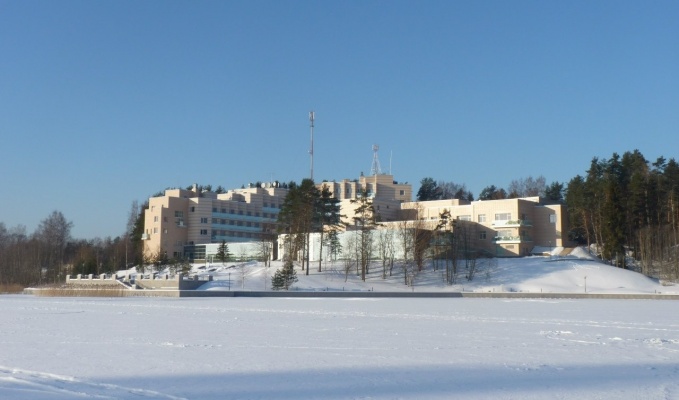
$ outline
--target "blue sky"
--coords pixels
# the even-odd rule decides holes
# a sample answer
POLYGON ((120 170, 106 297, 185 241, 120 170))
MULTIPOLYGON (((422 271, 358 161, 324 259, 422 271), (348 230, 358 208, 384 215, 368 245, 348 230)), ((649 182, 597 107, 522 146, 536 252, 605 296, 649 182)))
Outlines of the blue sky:
POLYGON ((132 200, 142 201, 161 189, 198 183, 235 188, 254 181, 298 181, 309 175, 309 110, 315 110, 315 180, 356 178, 371 169, 373 144, 379 144, 382 169, 418 189, 422 177, 464 183, 476 196, 487 185, 506 187, 512 179, 544 175, 548 182, 569 180, 587 169, 591 159, 638 149, 649 159, 679 157, 679 2, 673 1, 282 1, 0 1, 0 186, 2 190, 2 222, 9 227, 23 223, 31 233, 52 210, 59 210, 74 223, 73 237, 86 238, 122 235, 132 200))

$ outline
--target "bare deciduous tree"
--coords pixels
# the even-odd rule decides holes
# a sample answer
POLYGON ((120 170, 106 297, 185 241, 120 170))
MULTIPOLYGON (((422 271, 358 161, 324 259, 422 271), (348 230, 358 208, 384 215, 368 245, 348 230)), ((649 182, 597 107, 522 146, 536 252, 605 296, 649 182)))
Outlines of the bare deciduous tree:
POLYGON ((388 270, 390 276, 393 268, 394 256, 394 248, 393 244, 394 238, 394 231, 390 228, 384 228, 377 231, 377 244, 378 252, 382 261, 382 278, 386 279, 388 270))
POLYGON ((397 234, 402 253, 402 260, 401 265, 404 278, 404 284, 409 286, 409 277, 414 266, 414 263, 412 258, 413 248, 412 222, 406 220, 398 222, 398 227, 397 234))
POLYGON ((70 239, 70 232, 73 225, 69 220, 68 222, 61 212, 55 210, 45 219, 41 222, 36 235, 39 236, 45 248, 45 257, 43 260, 43 266, 46 270, 48 275, 48 279, 53 279, 55 280, 63 278, 63 270, 64 252, 67 244, 70 239))

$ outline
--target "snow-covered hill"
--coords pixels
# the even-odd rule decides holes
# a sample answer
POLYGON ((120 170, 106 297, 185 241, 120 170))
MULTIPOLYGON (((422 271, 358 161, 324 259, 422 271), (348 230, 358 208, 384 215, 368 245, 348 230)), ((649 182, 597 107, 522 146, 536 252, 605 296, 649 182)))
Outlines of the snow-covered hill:
MULTIPOLYGON (((354 268, 346 276, 343 261, 323 263, 322 272, 318 272, 318 262, 312 264, 308 275, 296 265, 298 282, 294 284, 293 290, 338 291, 444 291, 560 293, 656 293, 679 294, 679 286, 664 286, 660 282, 635 272, 610 266, 598 261, 581 248, 577 248, 567 256, 535 256, 520 258, 478 259, 472 281, 466 278, 468 270, 462 262, 458 267, 459 272, 454 284, 445 284, 445 265, 441 264, 436 268, 430 262, 424 270, 414 274, 414 286, 405 285, 405 274, 413 274, 413 270, 405 272, 402 264, 396 264, 386 278, 382 278, 382 264, 378 261, 371 264, 367 279, 364 283, 354 268)), ((263 263, 249 262, 199 265, 194 265, 193 272, 200 275, 212 274, 214 281, 202 286, 200 290, 269 290, 271 285, 271 277, 282 264, 274 261, 271 267, 266 268, 263 263)), ((553 253, 558 254, 561 249, 554 249, 553 253)))

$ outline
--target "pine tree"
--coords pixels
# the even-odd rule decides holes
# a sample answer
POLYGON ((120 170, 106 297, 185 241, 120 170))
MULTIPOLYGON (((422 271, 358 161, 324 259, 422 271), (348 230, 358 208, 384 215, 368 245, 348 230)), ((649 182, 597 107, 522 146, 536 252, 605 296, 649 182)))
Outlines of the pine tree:
POLYGON ((421 186, 417 194, 417 201, 439 200, 442 196, 442 192, 434 179, 430 177, 426 177, 420 181, 421 186))
POLYGON ((284 200, 278 215, 278 228, 280 233, 286 233, 286 255, 291 259, 297 256, 301 250, 302 256, 302 269, 304 270, 306 262, 306 273, 309 274, 309 239, 310 233, 315 229, 316 215, 316 209, 319 202, 320 192, 316 187, 311 179, 303 179, 299 186, 291 182, 289 191, 284 200))
POLYGON ((509 197, 506 191, 493 185, 484 188, 479 196, 479 200, 490 200, 505 199, 509 197))
POLYGON ((556 180, 546 187, 545 192, 545 197, 548 202, 552 203, 559 204, 563 203, 564 197, 563 199, 564 185, 556 180))
POLYGON ((618 154, 614 153, 605 170, 603 214, 602 234, 603 236, 603 255, 606 260, 614 260, 614 264, 620 267, 624 267, 625 246, 625 234, 628 222, 625 217, 623 194, 624 177, 622 165, 618 154))
POLYGON ((223 263, 226 261, 228 261, 231 255, 229 252, 228 245, 225 241, 226 240, 222 240, 222 242, 219 247, 217 252, 216 257, 219 260, 223 263))
POLYGON ((294 267, 292 261, 288 259, 285 263, 282 269, 277 270, 272 278, 272 282, 271 282, 273 290, 288 290, 294 283, 298 281, 294 267))
POLYGON ((367 272, 369 274, 369 265, 372 249, 372 231, 379 226, 379 216, 376 214, 372 199, 368 195, 367 190, 362 190, 357 198, 349 201, 357 206, 354 212, 355 216, 353 218, 359 237, 357 249, 359 256, 359 262, 361 269, 361 279, 365 281, 367 272))

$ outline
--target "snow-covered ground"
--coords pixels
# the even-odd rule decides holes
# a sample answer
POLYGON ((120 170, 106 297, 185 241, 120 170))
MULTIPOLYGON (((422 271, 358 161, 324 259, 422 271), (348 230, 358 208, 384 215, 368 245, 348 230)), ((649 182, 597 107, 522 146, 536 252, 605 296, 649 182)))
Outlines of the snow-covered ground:
POLYGON ((679 302, 664 300, 551 300, 427 299, 171 298, 44 298, 22 295, 0 295, 0 399, 349 399, 679 399, 679 302))
MULTIPOLYGON (((0 295, 0 399, 349 399, 679 399, 679 300, 542 300, 446 298, 409 298, 351 299, 323 298, 43 298, 24 295, 0 295)), ((598 263, 581 250, 576 250, 570 258, 538 257, 484 261, 471 282, 461 272, 455 285, 444 285, 441 271, 430 267, 416 275, 414 288, 404 285, 403 271, 396 265, 393 276, 382 279, 380 263, 373 264, 367 282, 360 281, 354 270, 345 277, 342 263, 326 264, 321 274, 314 263, 309 277, 299 270, 295 290, 400 291, 503 291, 557 293, 585 293, 585 279, 588 293, 678 293, 677 286, 665 286, 639 274, 598 263)), ((270 277, 280 263, 266 269, 261 263, 194 265, 194 273, 212 273, 216 280, 205 285, 202 290, 270 290, 270 277)))
MULTIPOLYGON (((603 264, 592 257, 581 248, 577 248, 566 257, 550 256, 536 256, 519 258, 477 259, 476 273, 471 281, 465 278, 464 261, 458 267, 459 271, 455 284, 449 285, 444 282, 446 268, 442 263, 436 271, 430 263, 426 269, 415 274, 414 285, 406 287, 403 268, 398 264, 392 269, 392 276, 382 279, 382 262, 373 262, 367 280, 363 282, 354 269, 349 274, 345 274, 343 261, 323 264, 321 273, 317 272, 319 263, 313 262, 308 276, 296 266, 298 282, 293 286, 294 290, 396 291, 428 291, 435 292, 446 291, 560 293, 608 293, 679 294, 679 286, 666 286, 641 274, 603 264)), ((222 263, 194 266, 194 272, 204 275, 211 274, 215 281, 202 286, 200 290, 270 290, 272 274, 281 266, 281 262, 274 262, 271 268, 266 268, 260 263, 222 263)), ((555 255, 561 252, 559 248, 554 250, 555 255)))

